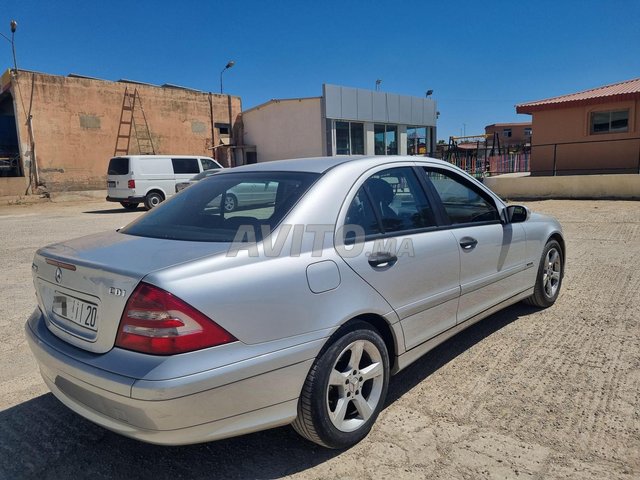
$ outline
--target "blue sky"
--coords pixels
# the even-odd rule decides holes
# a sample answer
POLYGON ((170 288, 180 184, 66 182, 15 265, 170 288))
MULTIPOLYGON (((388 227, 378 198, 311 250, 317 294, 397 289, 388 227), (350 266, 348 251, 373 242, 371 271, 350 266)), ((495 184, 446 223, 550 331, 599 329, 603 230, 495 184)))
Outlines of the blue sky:
MULTIPOLYGON (((237 64, 224 74, 225 92, 241 96, 245 109, 275 98, 319 96, 322 82, 373 89, 376 79, 382 79, 382 91, 419 96, 431 88, 441 114, 438 125, 438 138, 445 139, 452 135, 484 133, 484 126, 495 122, 528 121, 530 116, 516 114, 514 104, 569 93, 640 76, 640 0, 471 1, 226 1, 63 1, 6 0, 0 3, 0 32, 10 36, 9 21, 14 18, 18 21, 16 40, 19 67, 55 74, 77 73, 112 80, 125 78, 160 84, 173 83, 212 92, 219 91, 219 73, 231 58, 237 64)), ((10 45, 0 39, 0 57, 7 68, 12 64, 10 45)))

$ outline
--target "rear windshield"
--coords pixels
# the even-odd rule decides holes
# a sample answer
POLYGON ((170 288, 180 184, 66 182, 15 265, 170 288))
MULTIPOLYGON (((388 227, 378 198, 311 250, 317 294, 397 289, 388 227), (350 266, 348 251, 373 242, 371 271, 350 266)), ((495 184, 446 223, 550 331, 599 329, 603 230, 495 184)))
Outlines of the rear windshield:
POLYGON ((147 237, 191 241, 228 242, 253 239, 244 234, 249 230, 253 231, 256 239, 260 240, 264 225, 272 230, 284 217, 320 174, 301 172, 240 172, 236 173, 214 175, 198 182, 136 220, 119 232, 126 234, 147 237))
POLYGON ((129 159, 122 157, 115 157, 110 160, 108 168, 108 175, 127 175, 129 172, 129 159))

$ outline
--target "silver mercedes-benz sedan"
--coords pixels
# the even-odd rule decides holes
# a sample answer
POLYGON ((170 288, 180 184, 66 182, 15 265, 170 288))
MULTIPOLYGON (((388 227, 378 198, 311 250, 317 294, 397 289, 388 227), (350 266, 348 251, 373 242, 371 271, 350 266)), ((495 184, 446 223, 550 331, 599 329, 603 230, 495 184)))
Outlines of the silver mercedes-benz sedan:
POLYGON ((348 447, 366 436, 383 406, 390 377, 451 336, 500 309, 523 300, 542 308, 551 306, 558 297, 564 272, 565 246, 559 222, 516 205, 509 206, 479 182, 447 163, 425 157, 335 157, 278 161, 225 170, 191 186, 122 229, 51 245, 36 252, 32 267, 38 307, 26 323, 26 335, 45 382, 59 400, 79 414, 108 429, 146 442, 177 445, 208 441, 288 424, 309 440, 330 448, 348 447), (224 208, 227 192, 258 184, 271 186, 276 194, 273 202, 250 202, 231 211, 224 208))

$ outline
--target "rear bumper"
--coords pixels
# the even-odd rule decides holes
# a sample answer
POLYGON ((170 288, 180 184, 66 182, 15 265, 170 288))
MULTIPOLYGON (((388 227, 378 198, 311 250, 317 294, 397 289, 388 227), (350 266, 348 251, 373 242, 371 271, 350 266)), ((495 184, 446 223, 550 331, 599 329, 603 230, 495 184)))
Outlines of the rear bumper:
POLYGON ((106 200, 110 202, 129 203, 140 203, 144 202, 145 198, 143 197, 138 196, 122 197, 116 197, 108 196, 107 195, 106 200))
POLYGON ((27 340, 40 368, 44 381, 57 398, 76 413, 112 431, 146 442, 167 445, 187 444, 210 441, 291 423, 296 416, 298 396, 314 358, 300 359, 311 354, 315 358, 316 342, 312 342, 302 350, 298 348, 275 352, 266 356, 271 365, 282 365, 288 351, 292 362, 255 376, 255 364, 249 360, 178 378, 151 381, 124 374, 115 374, 78 360, 83 357, 96 359, 98 355, 85 353, 69 346, 77 355, 68 355, 56 348, 57 340, 47 329, 41 314, 36 311, 25 327, 27 340), (230 382, 230 368, 235 370, 231 376, 239 379, 230 382), (223 384, 213 388, 207 387, 217 383, 223 384))

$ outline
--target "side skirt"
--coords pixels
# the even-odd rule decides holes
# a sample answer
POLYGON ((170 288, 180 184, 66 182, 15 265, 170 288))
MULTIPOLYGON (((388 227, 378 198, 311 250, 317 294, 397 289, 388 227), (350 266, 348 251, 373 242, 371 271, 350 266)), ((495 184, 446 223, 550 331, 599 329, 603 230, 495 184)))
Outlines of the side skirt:
POLYGON ((527 298, 533 294, 534 288, 532 287, 494 306, 443 332, 397 357, 395 364, 392 370, 392 374, 395 374, 402 370, 431 350, 463 330, 496 312, 527 298))

